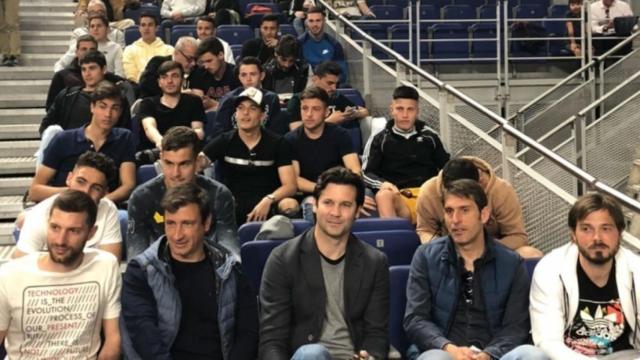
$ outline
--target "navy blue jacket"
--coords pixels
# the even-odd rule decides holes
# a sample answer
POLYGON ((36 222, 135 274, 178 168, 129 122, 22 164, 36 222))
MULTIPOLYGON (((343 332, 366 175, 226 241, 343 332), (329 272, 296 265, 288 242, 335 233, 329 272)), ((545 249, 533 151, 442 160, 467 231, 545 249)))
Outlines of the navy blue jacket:
MULTIPOLYGON (((175 278, 172 274, 166 237, 162 236, 141 254, 137 256, 130 262, 124 275, 121 301, 123 310, 120 319, 123 353, 126 359, 136 359, 171 360, 170 352, 179 330, 182 311, 179 293, 174 284, 175 278)), ((244 276, 236 257, 221 246, 204 242, 205 249, 208 258, 213 264, 216 274, 218 306, 218 319, 222 353, 225 360, 254 360, 257 354, 258 336, 258 318, 256 297, 244 276)))
MULTIPOLYGON (((460 292, 461 271, 457 255, 451 239, 447 236, 420 246, 413 257, 407 288, 407 303, 404 321, 404 327, 408 338, 421 352, 432 349, 440 349, 449 342, 447 335, 453 322, 460 292)), ((490 332, 492 339, 483 350, 494 358, 499 358, 516 347, 526 342, 530 328, 528 306, 529 280, 521 258, 514 252, 489 237, 485 232, 486 245, 485 260, 480 267, 476 267, 474 271, 479 278, 490 332)))

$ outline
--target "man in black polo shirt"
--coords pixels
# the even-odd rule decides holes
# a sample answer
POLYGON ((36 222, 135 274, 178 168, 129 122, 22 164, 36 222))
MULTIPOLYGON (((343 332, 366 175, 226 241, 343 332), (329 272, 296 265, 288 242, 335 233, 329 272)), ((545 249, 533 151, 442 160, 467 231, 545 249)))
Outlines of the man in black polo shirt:
MULTIPOLYGON (((353 120, 359 120, 369 115, 368 109, 362 107, 358 107, 343 95, 337 93, 337 88, 342 71, 341 67, 336 63, 331 61, 327 61, 319 64, 314 70, 314 75, 312 78, 312 84, 326 91, 329 96, 329 113, 325 120, 326 122, 341 125, 344 127, 359 127, 358 122, 353 120)), ((291 117, 289 125, 290 129, 294 129, 302 125, 300 114, 300 99, 298 95, 294 95, 288 103, 287 110, 291 117)))
POLYGON ((122 111, 123 103, 119 90, 111 83, 104 81, 97 85, 91 96, 91 103, 90 108, 92 115, 90 123, 86 126, 60 132, 54 136, 49 145, 45 150, 42 164, 37 167, 36 173, 29 191, 29 196, 32 201, 40 201, 65 190, 65 182, 68 174, 73 168, 79 156, 89 150, 101 152, 112 159, 119 171, 119 185, 109 184, 113 191, 105 196, 116 203, 127 200, 135 185, 134 142, 131 133, 128 129, 113 128, 122 111))
POLYGON ((202 39, 197 50, 197 54, 198 64, 204 69, 206 73, 191 82, 192 89, 199 90, 199 94, 202 98, 204 107, 207 111, 212 111, 217 110, 219 104, 219 100, 226 94, 241 85, 235 75, 235 66, 225 61, 224 49, 222 44, 218 38, 214 37, 202 39))
POLYGON ((275 211, 289 215, 297 214, 298 210, 297 202, 291 198, 297 190, 295 174, 291 161, 291 154, 289 145, 282 137, 266 129, 262 129, 261 124, 265 117, 265 106, 262 91, 251 87, 241 93, 235 100, 237 129, 223 133, 207 144, 203 151, 206 158, 204 162, 220 161, 221 178, 234 195, 236 202, 236 220, 239 225, 245 222, 265 220, 275 211))
POLYGON ((293 152, 293 165, 296 173, 299 192, 303 193, 302 200, 303 217, 313 222, 314 217, 312 209, 313 201, 312 194, 319 175, 327 169, 337 166, 343 166, 357 174, 361 174, 361 168, 359 160, 347 131, 341 127, 325 123, 325 117, 328 111, 328 94, 323 90, 316 87, 309 87, 300 94, 301 104, 301 113, 303 125, 285 135, 285 139, 291 144, 293 152))
POLYGON ((259 30, 259 36, 260 37, 248 40, 242 46, 241 58, 252 56, 257 58, 264 64, 274 58, 274 51, 279 42, 278 33, 279 29, 278 14, 265 14, 260 21, 259 30))
POLYGON ((142 130, 140 134, 140 140, 139 149, 161 148, 162 135, 172 127, 179 126, 191 127, 197 134, 200 139, 204 139, 203 125, 205 121, 205 116, 200 99, 193 95, 180 93, 183 79, 183 72, 182 67, 178 62, 166 61, 158 68, 158 83, 162 91, 162 95, 143 99, 138 116, 141 120, 142 130))

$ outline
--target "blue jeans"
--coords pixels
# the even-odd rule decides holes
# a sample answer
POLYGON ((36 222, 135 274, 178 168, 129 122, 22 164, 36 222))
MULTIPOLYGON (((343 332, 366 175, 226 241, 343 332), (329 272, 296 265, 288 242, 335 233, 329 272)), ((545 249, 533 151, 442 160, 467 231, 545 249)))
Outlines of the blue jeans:
MULTIPOLYGON (((549 357, 540 349, 532 345, 521 345, 501 357, 500 360, 549 360, 549 357)), ((416 360, 451 360, 453 359, 448 353, 443 350, 437 349, 433 349, 422 353, 416 360)))
POLYGON ((327 349, 323 346, 319 344, 307 344, 309 345, 304 345, 297 349, 293 356, 292 356, 291 360, 331 360, 331 356, 327 349))

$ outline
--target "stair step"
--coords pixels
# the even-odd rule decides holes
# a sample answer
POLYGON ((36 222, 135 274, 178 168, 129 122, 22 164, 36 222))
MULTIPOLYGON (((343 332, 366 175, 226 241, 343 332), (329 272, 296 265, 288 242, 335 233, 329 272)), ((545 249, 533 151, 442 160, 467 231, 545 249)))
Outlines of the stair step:
POLYGON ((33 175, 35 172, 36 164, 36 160, 32 153, 30 156, 16 157, 4 157, 0 158, 0 174, 5 175, 5 174, 16 175, 18 174, 23 175, 33 175))
POLYGON ((20 57, 21 65, 26 66, 50 66, 52 72, 53 74, 53 67, 56 61, 58 61, 62 54, 46 54, 40 53, 38 54, 24 54, 20 57))
MULTIPOLYGON (((7 80, 51 80, 54 74, 52 66, 19 66, 17 67, 0 67, 0 79, 7 80)), ((24 40, 23 43, 22 50, 25 51, 24 40)))
POLYGON ((74 17, 73 10, 69 11, 52 11, 54 10, 46 11, 32 11, 30 8, 28 11, 24 11, 21 8, 20 15, 20 20, 36 18, 34 19, 41 19, 46 18, 46 21, 55 20, 73 20, 74 17))
POLYGON ((31 108, 44 107, 46 100, 46 94, 12 94, 10 95, 4 94, 0 96, 0 108, 31 108))
POLYGON ((32 30, 42 30, 63 31, 67 31, 71 32, 75 26, 73 20, 55 20, 57 19, 49 20, 50 19, 42 20, 44 19, 37 20, 32 18, 20 19, 20 25, 21 29, 32 30))
POLYGON ((68 50, 69 46, 69 40, 52 40, 48 41, 36 40, 26 40, 21 42, 21 50, 23 54, 35 54, 40 53, 63 54, 68 50))
POLYGON ((60 40, 64 40, 69 41, 71 37, 71 31, 53 31, 31 30, 26 30, 21 29, 21 38, 23 41, 30 40, 36 40, 45 43, 49 41, 60 40))
POLYGON ((11 140, 13 139, 18 140, 35 139, 39 139, 40 137, 38 130, 39 128, 39 124, 12 124, 8 125, 0 125, 0 140, 11 140))
POLYGON ((23 196, 0 196, 0 219, 15 219, 19 213, 23 210, 23 206, 22 201, 23 196))
POLYGON ((11 177, 7 178, 0 178, 0 196, 11 196, 9 195, 18 196, 23 196, 30 186, 32 181, 32 177, 11 177))
POLYGON ((39 125, 46 113, 43 107, 36 109, 0 109, 0 124, 11 125, 15 124, 18 125, 25 125, 34 124, 39 125))
POLYGON ((29 2, 21 1, 20 4, 20 13, 21 17, 24 12, 67 12, 72 13, 76 10, 77 4, 69 1, 61 3, 54 3, 50 2, 38 1, 29 2))
POLYGON ((33 95, 38 94, 46 94, 48 90, 51 80, 0 80, 0 96, 6 94, 29 94, 33 95))
POLYGON ((20 141, 6 141, 0 142, 0 152, 3 156, 14 157, 19 157, 32 156, 38 149, 41 140, 22 140, 20 141))
MULTIPOLYGON (((0 222, 0 246, 0 253, 4 254, 9 247, 13 252, 13 246, 15 243, 13 236, 14 224, 13 222, 0 222)), ((0 262, 6 258, 0 255, 0 262)))

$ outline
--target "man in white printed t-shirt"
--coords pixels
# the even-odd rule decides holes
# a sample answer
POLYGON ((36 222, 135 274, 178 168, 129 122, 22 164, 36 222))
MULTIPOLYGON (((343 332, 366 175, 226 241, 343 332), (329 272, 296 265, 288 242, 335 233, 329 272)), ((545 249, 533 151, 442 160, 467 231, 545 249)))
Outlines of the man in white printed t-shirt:
POLYGON ((83 191, 67 190, 54 199, 48 219, 47 236, 48 253, 35 253, 11 261, 0 268, 0 341, 4 341, 9 359, 35 359, 120 359, 120 336, 119 327, 121 279, 118 261, 112 254, 94 249, 85 249, 85 242, 94 235, 97 207, 94 200, 83 191), (101 329, 105 339, 101 344, 101 329))
MULTIPOLYGON (((67 177, 66 184, 69 189, 78 190, 88 194, 98 206, 96 222, 96 232, 86 243, 87 247, 96 248, 110 252, 120 259, 122 248, 122 238, 118 215, 118 210, 114 203, 104 197, 109 191, 109 184, 115 181, 114 176, 117 172, 113 160, 101 153, 93 151, 88 151, 79 157, 73 170, 67 177)), ((47 231, 47 220, 51 207, 58 195, 54 195, 37 204, 23 215, 24 222, 16 221, 16 226, 21 229, 17 245, 12 257, 17 258, 27 254, 45 250, 47 231)))

